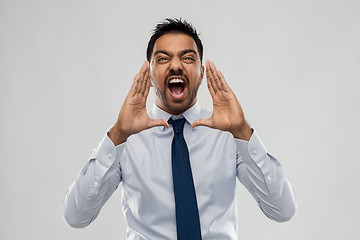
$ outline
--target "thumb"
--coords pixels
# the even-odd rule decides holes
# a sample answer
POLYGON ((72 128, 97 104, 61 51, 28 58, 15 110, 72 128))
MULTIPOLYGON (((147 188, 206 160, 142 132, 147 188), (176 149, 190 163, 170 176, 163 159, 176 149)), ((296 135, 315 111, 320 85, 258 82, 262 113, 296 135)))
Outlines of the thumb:
POLYGON ((193 122, 192 127, 193 128, 197 126, 206 126, 211 128, 213 126, 212 121, 210 118, 208 119, 199 119, 193 122))
POLYGON ((149 121, 148 128, 151 128, 157 126, 163 126, 167 128, 169 128, 169 126, 167 122, 168 121, 166 121, 163 119, 150 119, 149 121))

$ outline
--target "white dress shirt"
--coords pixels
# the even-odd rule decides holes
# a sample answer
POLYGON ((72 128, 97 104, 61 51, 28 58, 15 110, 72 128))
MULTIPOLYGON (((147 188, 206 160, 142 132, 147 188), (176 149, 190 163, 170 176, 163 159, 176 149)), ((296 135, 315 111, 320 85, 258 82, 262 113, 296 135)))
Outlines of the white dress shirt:
MULTIPOLYGON (((70 226, 79 228, 84 227, 91 223, 99 213, 102 207, 122 181, 122 203, 124 214, 128 224, 127 239, 176 239, 175 209, 171 162, 171 144, 173 137, 172 124, 170 128, 160 127, 154 127, 129 137, 125 143, 115 146, 106 134, 66 194, 64 201, 64 218, 70 226)), ((237 230, 238 220, 236 204, 236 176, 248 190, 255 199, 266 216, 276 221, 287 221, 295 214, 296 205, 292 188, 288 181, 284 178, 284 173, 278 161, 268 153, 254 130, 249 142, 233 138, 231 133, 202 126, 192 128, 191 123, 200 118, 209 118, 212 113, 202 109, 197 103, 180 116, 185 118, 184 135, 189 151, 191 165, 199 212, 202 236, 204 240, 209 239, 223 240, 228 239, 237 239, 237 230)), ((149 114, 150 118, 167 120, 172 116, 155 105, 149 114)))

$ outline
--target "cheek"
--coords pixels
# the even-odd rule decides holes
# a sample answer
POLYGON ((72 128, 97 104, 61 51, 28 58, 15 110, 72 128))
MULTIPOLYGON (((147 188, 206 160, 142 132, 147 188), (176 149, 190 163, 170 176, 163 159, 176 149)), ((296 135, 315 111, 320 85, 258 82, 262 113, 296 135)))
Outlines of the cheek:
POLYGON ((193 85, 197 85, 198 81, 201 81, 201 74, 202 74, 200 70, 193 70, 191 73, 191 78, 192 80, 190 84, 193 85))
POLYGON ((156 78, 158 78, 161 74, 162 71, 160 67, 159 66, 155 66, 153 65, 150 69, 150 71, 151 77, 156 78))
POLYGON ((155 66, 157 67, 153 67, 150 69, 150 73, 152 81, 158 85, 159 87, 163 87, 164 83, 164 79, 166 75, 166 68, 161 66, 155 66))
POLYGON ((153 86, 159 89, 163 89, 164 88, 163 84, 164 85, 163 81, 160 75, 156 72, 152 72, 151 75, 151 81, 153 86))

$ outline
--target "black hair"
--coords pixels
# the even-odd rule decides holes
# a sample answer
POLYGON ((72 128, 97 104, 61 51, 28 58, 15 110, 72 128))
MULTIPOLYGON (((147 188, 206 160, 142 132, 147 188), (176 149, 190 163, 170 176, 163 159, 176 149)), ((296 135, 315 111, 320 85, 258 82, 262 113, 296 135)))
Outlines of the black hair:
POLYGON ((157 25, 153 31, 153 33, 148 43, 147 50, 147 60, 150 62, 153 51, 154 45, 157 39, 164 35, 168 33, 183 33, 192 37, 195 42, 197 46, 198 52, 200 56, 200 60, 202 63, 203 53, 203 46, 201 41, 196 30, 191 24, 184 20, 175 18, 171 19, 172 18, 167 18, 161 22, 157 25))

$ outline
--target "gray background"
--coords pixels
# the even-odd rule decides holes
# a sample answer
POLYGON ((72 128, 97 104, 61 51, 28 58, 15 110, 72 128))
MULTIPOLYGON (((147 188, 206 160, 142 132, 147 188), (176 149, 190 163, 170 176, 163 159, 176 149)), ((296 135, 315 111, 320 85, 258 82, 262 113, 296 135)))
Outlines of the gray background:
MULTIPOLYGON (((113 124, 134 77, 144 61, 146 45, 154 26, 164 17, 182 17, 193 23, 201 34, 205 50, 205 59, 212 59, 222 71, 243 107, 248 120, 258 132, 269 151, 279 159, 296 192, 298 212, 290 222, 279 224, 267 219, 244 188, 238 183, 239 239, 311 239, 358 239, 360 201, 359 186, 359 104, 358 87, 360 78, 360 1, 341 0, 267 1, 156 1, 0 0, 0 105, 1 109, 0 228, 0 239, 125 239, 126 227, 121 208, 121 191, 116 191, 95 222, 81 230, 69 228, 62 219, 62 201, 66 191, 94 148, 102 138, 107 128, 113 124)), ((201 105, 210 108, 212 103, 204 81, 198 97, 201 105)), ((151 93, 149 104, 154 101, 151 93)))

